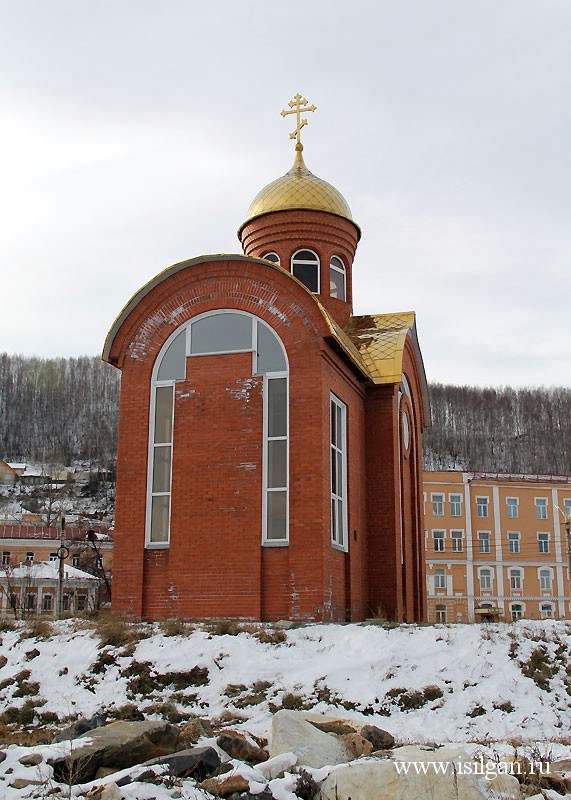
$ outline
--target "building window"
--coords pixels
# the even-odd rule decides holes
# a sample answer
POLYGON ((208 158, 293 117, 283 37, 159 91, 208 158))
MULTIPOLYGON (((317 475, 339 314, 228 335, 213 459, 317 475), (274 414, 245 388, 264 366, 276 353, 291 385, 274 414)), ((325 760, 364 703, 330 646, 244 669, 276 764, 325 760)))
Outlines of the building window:
POLYGON ((69 594, 64 594, 62 600, 62 610, 65 611, 69 611, 70 609, 70 598, 69 594))
POLYGON ((508 540, 509 552, 515 554, 520 553, 520 532, 508 532, 508 540))
POLYGON ((442 604, 438 604, 435 608, 436 614, 436 624, 445 624, 447 621, 447 612, 446 605, 442 604))
POLYGON ((29 610, 33 610, 35 609, 36 601, 36 597, 35 593, 27 593, 26 598, 26 608, 29 610))
POLYGON ((330 296, 342 300, 346 300, 346 273, 343 261, 337 256, 332 256, 330 262, 330 296))
POLYGON ((522 585, 522 578, 520 569, 509 569, 510 586, 511 590, 521 591, 522 585))
POLYGON ((312 251, 308 250, 299 250, 292 256, 291 263, 291 273, 306 286, 312 293, 317 294, 320 290, 320 264, 318 256, 312 251))
POLYGON ((552 603, 543 603, 540 607, 540 615, 542 619, 552 619, 554 616, 554 609, 552 603))
POLYGON ((512 497, 506 497, 507 509, 507 517, 513 519, 518 518, 519 514, 518 502, 518 498, 512 497))
POLYGON ((571 519, 571 498, 567 498, 565 499, 564 500, 564 508, 565 518, 566 520, 571 519))
POLYGON ((491 569, 480 569, 479 573, 480 589, 481 591, 488 590, 492 590, 492 573, 491 569))
POLYGON ((5 566, 9 565, 11 562, 11 552, 9 551, 3 551, 2 556, 2 565, 5 566))
POLYGON ((72 566, 76 568, 80 567, 80 561, 81 557, 79 553, 74 553, 72 556, 72 566))
POLYGON ((10 596, 10 607, 13 611, 17 610, 19 602, 19 595, 15 593, 11 593, 10 596))
POLYGON ((548 502, 547 498, 535 498, 536 514, 537 519, 544 520, 548 518, 547 507, 548 502))
POLYGON ((480 553, 484 553, 486 554, 490 553, 490 532, 478 532, 479 550, 480 553))
POLYGON ((49 557, 49 561, 52 562, 58 561, 58 556, 57 552, 50 552, 49 557))
POLYGON ((451 530, 452 551, 458 553, 463 551, 463 540, 464 532, 461 530, 451 530))
POLYGON ((476 497, 477 505, 477 516, 480 518, 488 518, 488 511, 489 497, 476 497))
POLYGON ((87 606, 87 600, 86 596, 82 594, 78 594, 77 599, 77 611, 85 611, 87 606))
POLYGON ((265 462, 265 490, 264 537, 267 542, 285 542, 288 537, 288 394, 287 377, 275 377, 265 376, 264 384, 266 391, 268 412, 266 421, 264 446, 265 462))
POLYGON ((347 484, 346 477, 346 406, 335 396, 331 395, 330 407, 331 411, 331 510, 331 533, 332 543, 341 547, 346 547, 347 516, 346 501, 347 484))
POLYGON ((26 562, 32 563, 34 560, 34 553, 33 551, 29 551, 27 552, 26 553, 26 562))
POLYGON ((549 553, 549 533, 538 533, 537 535, 538 541, 539 553, 549 553))
POLYGON ((434 548, 435 552, 445 552, 445 530, 432 531, 434 548))
POLYGON ((44 611, 51 611, 53 607, 53 596, 50 594, 44 594, 42 600, 42 607, 44 611))
POLYGON ((551 591, 552 587, 552 574, 550 569, 539 569, 540 589, 543 591, 551 591))
POLYGON ((432 507, 432 511, 434 516, 444 516, 444 495, 440 494, 431 494, 432 507))
POLYGON ((446 589, 446 573, 445 569, 437 568, 434 573, 435 577, 435 589, 446 589))
POLYGON ((278 255, 274 252, 269 252, 263 256, 263 259, 267 260, 279 265, 280 263, 280 259, 278 255))
POLYGON ((523 618, 523 605, 519 603, 512 603, 510 607, 512 621, 516 622, 517 621, 523 618))
POLYGON ((451 516, 458 517, 462 516, 462 496, 459 494, 452 494, 449 496, 450 502, 450 510, 451 516))
POLYGON ((163 348, 156 361, 153 374, 149 453, 147 522, 147 545, 152 546, 168 546, 170 539, 170 526, 173 448, 175 447, 174 396, 176 382, 186 380, 187 359, 207 355, 250 352, 252 356, 252 375, 263 375, 263 399, 264 403, 262 521, 264 543, 273 544, 288 543, 288 368, 285 350, 280 340, 270 326, 248 313, 222 309, 204 314, 188 322, 172 336, 163 348))

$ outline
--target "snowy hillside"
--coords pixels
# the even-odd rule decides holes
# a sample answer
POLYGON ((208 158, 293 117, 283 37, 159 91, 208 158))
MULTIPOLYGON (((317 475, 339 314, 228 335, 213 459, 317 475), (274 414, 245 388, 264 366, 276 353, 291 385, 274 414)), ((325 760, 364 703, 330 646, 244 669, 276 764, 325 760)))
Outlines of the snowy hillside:
MULTIPOLYGON (((111 720, 163 719, 179 725, 200 717, 214 733, 228 727, 269 739, 272 716, 280 709, 304 710, 360 720, 390 732, 399 743, 461 743, 466 753, 480 754, 541 753, 549 759, 571 759, 568 723, 571 700, 571 623, 550 621, 520 622, 513 625, 430 626, 403 625, 389 630, 377 625, 313 625, 285 630, 269 626, 224 622, 193 626, 176 621, 159 625, 125 623, 112 617, 95 622, 67 620, 51 624, 44 621, 3 623, 0 648, 0 783, 12 797, 40 797, 49 777, 24 789, 10 788, 21 775, 31 775, 25 759, 50 757, 61 745, 49 744, 69 721, 99 713, 111 720)), ((126 799, 210 796, 186 783, 189 794, 173 794, 150 785, 151 795, 134 788, 120 795, 126 799)), ((272 796, 296 800, 292 790, 294 778, 285 776, 272 796)))
POLYGON ((126 704, 133 704, 138 712, 169 714, 175 722, 187 715, 223 717, 234 722, 243 721, 251 732, 267 736, 275 708, 288 707, 359 716, 387 729, 401 742, 444 741, 487 741, 511 739, 555 741, 568 736, 568 721, 571 705, 570 624, 556 621, 526 622, 508 625, 418 627, 409 624, 388 630, 376 625, 314 625, 284 631, 252 626, 221 623, 193 628, 171 623, 166 633, 157 625, 125 625, 113 620, 96 628, 88 623, 69 620, 53 624, 53 635, 41 640, 29 635, 35 628, 24 623, 2 633, 0 683, 5 723, 25 706, 39 721, 105 712, 111 715, 129 714, 126 704))

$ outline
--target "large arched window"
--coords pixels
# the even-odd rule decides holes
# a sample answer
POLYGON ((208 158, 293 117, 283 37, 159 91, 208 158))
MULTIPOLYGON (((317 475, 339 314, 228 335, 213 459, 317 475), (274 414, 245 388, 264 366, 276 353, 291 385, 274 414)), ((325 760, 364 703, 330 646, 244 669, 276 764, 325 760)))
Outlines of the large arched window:
POLYGON ((263 543, 268 544, 286 544, 288 540, 288 440, 289 432, 288 409, 288 367, 286 353, 281 341, 271 327, 255 316, 242 312, 224 309, 206 313, 186 323, 169 338, 157 357, 153 371, 150 416, 148 487, 146 541, 148 547, 164 547, 169 545, 172 490, 172 472, 173 450, 176 446, 175 403, 175 384, 186 379, 188 357, 190 370, 194 368, 193 357, 204 355, 252 352, 252 375, 263 375, 263 399, 264 403, 262 513, 263 543))
POLYGON ((318 256, 312 251, 303 249, 294 253, 291 260, 291 270, 293 275, 297 278, 312 292, 317 294, 320 290, 320 264, 318 256))
POLYGON ((331 297, 346 301, 346 271, 343 261, 337 256, 332 256, 330 260, 330 293, 331 297))

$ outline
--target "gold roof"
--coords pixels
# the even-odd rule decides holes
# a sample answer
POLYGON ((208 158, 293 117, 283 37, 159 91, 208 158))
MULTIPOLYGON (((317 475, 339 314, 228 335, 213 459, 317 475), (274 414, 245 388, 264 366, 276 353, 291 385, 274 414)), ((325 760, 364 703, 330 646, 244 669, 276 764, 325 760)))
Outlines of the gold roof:
POLYGON ((302 155, 303 145, 297 144, 294 165, 286 174, 264 187, 256 196, 251 204, 247 214, 246 222, 261 215, 276 211, 304 209, 322 211, 334 214, 352 221, 351 211, 347 202, 338 190, 330 184, 312 174, 306 166, 302 155))
POLYGON ((351 318, 347 331, 351 340, 357 349, 374 383, 399 383, 402 379, 402 372, 403 356, 406 339, 410 332, 416 340, 414 311, 390 314, 358 316, 351 318))

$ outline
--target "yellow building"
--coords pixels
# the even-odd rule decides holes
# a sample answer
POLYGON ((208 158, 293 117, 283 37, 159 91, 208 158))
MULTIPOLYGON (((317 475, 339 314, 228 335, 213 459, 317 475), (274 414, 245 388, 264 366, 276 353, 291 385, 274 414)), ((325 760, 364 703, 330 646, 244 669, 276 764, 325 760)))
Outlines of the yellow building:
POLYGON ((428 472, 424 472, 424 502, 427 572, 428 622, 514 621, 518 619, 571 618, 571 598, 569 576, 569 538, 565 523, 571 516, 571 477, 494 474, 451 471, 428 472))

